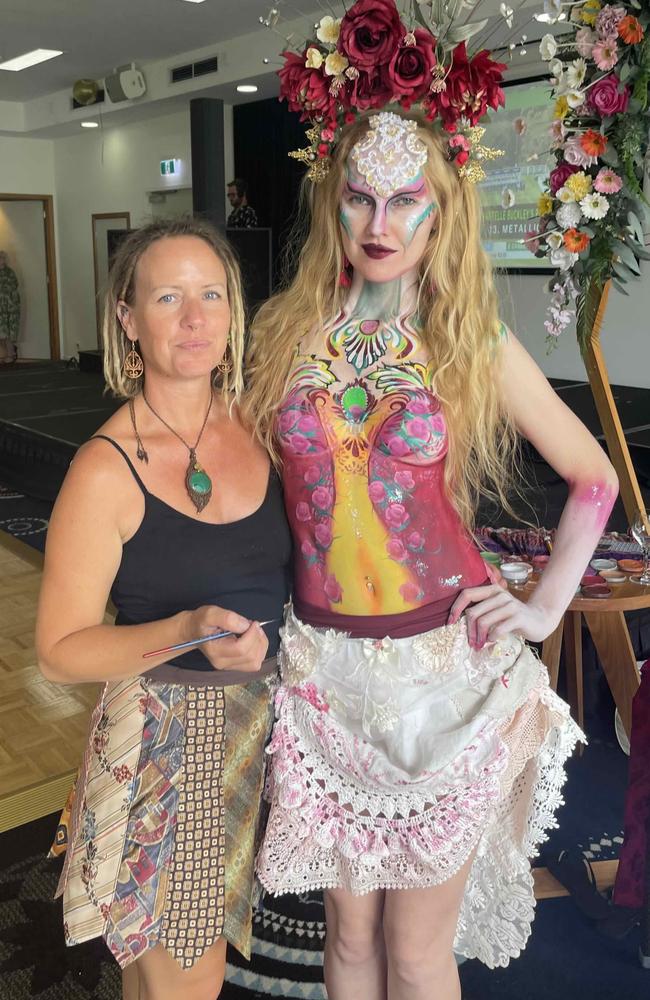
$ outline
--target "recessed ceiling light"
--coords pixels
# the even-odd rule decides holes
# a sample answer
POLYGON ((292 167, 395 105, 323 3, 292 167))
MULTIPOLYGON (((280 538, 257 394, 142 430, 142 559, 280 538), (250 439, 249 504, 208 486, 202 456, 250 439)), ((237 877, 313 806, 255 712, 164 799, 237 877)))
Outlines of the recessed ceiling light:
POLYGON ((95 128, 99 127, 98 122, 92 121, 84 121, 80 123, 82 128, 95 128))
POLYGON ((204 2, 204 0, 185 0, 185 2, 200 3, 204 2))
POLYGON ((258 89, 257 85, 249 84, 242 84, 237 86, 236 90, 241 93, 257 93, 258 89))
POLYGON ((0 63, 0 70, 15 71, 20 71, 63 54, 60 50, 37 49, 4 62, 0 63))

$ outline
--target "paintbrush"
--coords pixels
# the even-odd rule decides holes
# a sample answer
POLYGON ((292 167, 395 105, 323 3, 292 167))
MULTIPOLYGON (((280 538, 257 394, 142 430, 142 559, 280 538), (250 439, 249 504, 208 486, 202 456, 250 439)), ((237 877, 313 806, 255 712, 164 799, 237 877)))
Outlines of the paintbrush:
MULTIPOLYGON (((226 630, 219 632, 152 651, 144 653, 142 658, 150 658, 161 654, 179 650, 189 647, 195 646, 221 638, 240 634, 226 630)), ((264 626, 282 620, 279 618, 259 622, 260 626, 264 626)))

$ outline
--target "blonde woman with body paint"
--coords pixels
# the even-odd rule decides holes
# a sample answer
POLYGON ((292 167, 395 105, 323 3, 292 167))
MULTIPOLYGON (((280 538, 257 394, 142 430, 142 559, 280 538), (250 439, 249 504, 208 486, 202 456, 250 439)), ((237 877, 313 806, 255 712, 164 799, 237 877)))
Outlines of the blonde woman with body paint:
POLYGON ((415 114, 364 116, 344 130, 327 177, 309 190, 310 225, 294 281, 261 310, 255 322, 249 402, 262 438, 279 460, 295 551, 295 601, 284 628, 269 787, 271 814, 257 866, 260 879, 271 894, 324 888, 328 930, 324 973, 330 1000, 452 1000, 461 996, 454 951, 498 967, 520 953, 530 932, 534 901, 529 862, 561 801, 564 762, 581 735, 525 640, 541 641, 558 626, 607 519, 617 488, 615 473, 598 444, 559 398, 514 335, 501 325, 489 262, 480 244, 478 196, 446 156, 447 137, 415 114), (503 501, 517 433, 525 436, 570 486, 549 565, 527 604, 491 579, 471 533, 477 496, 489 490, 503 501))

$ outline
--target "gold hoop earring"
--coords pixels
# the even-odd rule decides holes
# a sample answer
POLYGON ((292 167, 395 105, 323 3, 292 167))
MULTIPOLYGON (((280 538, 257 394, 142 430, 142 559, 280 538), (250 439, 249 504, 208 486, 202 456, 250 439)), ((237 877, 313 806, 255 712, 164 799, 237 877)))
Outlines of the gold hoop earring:
POLYGON ((131 349, 124 359, 123 368, 123 372, 126 377, 132 380, 136 380, 142 376, 144 369, 143 359, 135 348, 133 341, 131 349))

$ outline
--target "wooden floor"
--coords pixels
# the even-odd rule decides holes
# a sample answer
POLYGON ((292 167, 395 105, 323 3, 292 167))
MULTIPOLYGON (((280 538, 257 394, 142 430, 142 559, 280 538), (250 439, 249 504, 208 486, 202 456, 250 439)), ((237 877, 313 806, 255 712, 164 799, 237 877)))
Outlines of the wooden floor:
POLYGON ((97 697, 99 686, 95 684, 68 686, 51 684, 42 677, 36 665, 33 637, 42 561, 40 553, 0 531, 0 833, 54 811, 63 805, 84 748, 89 715, 97 697))

